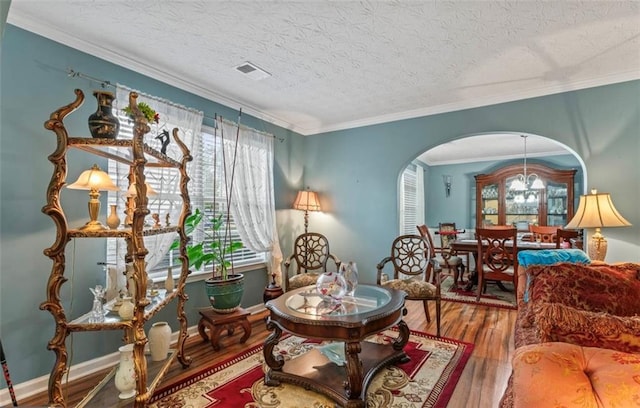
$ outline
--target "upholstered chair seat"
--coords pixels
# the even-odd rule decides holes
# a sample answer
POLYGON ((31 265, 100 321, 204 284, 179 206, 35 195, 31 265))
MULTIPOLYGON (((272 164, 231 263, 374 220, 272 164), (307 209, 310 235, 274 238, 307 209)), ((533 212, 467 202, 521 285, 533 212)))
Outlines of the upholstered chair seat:
POLYGON ((289 280, 288 290, 291 290, 310 285, 315 285, 319 274, 311 272, 307 272, 290 277, 289 280))
POLYGON ((407 279, 393 279, 383 284, 384 287, 405 291, 410 298, 418 298, 435 297, 437 293, 437 288, 434 284, 412 277, 407 279))

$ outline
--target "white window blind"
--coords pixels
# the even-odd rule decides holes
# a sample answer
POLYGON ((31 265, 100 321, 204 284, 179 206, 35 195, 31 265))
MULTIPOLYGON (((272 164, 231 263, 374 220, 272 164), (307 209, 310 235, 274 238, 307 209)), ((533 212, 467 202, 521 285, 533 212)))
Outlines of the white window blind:
POLYGON ((400 234, 417 234, 416 226, 424 223, 424 199, 423 176, 423 168, 410 163, 404 171, 401 178, 400 193, 400 234))
MULTIPOLYGON (((197 207, 206 215, 193 237, 194 242, 208 241, 204 230, 211 225, 209 221, 213 214, 214 195, 217 195, 215 213, 226 212, 226 206, 222 188, 221 171, 214 171, 214 165, 222 167, 222 160, 214 161, 214 142, 213 129, 203 127, 201 136, 191 149, 200 149, 197 153, 192 152, 195 160, 188 164, 188 174, 191 179, 188 186, 193 213, 197 207), (218 179, 214 181, 214 173, 218 179)), ((125 217, 126 192, 128 185, 128 170, 124 171, 123 166, 128 167, 114 160, 109 160, 108 171, 112 178, 121 188, 121 193, 108 193, 108 204, 118 206, 118 214, 123 222, 125 217)), ((162 194, 161 197, 148 196, 148 207, 151 213, 159 213, 161 222, 164 226, 166 214, 171 212, 170 223, 176 223, 183 202, 178 194, 162 194)), ((176 186, 179 182, 179 172, 173 169, 146 167, 145 172, 146 181, 156 191, 165 191, 167 186, 176 186)), ((266 257, 265 253, 257 253, 243 247, 228 257, 237 267, 265 262, 266 257)), ((165 279, 167 267, 178 265, 178 250, 167 252, 164 256, 148 273, 150 278, 156 280, 165 279)), ((107 239, 107 263, 115 266, 118 257, 125 257, 121 245, 117 245, 118 239, 107 239)), ((133 138, 133 123, 118 109, 121 126, 118 138, 133 138)), ((234 222, 230 215, 231 240, 240 241, 234 222)), ((147 135, 144 141, 159 150, 161 145, 151 136, 147 135)), ((162 127, 166 129, 173 129, 170 123, 164 123, 162 127)), ((150 226, 154 222, 149 215, 147 222, 150 226)), ((158 133, 159 129, 153 129, 155 125, 152 125, 152 133, 158 133)), ((176 238, 178 234, 173 234, 172 240, 176 238)))

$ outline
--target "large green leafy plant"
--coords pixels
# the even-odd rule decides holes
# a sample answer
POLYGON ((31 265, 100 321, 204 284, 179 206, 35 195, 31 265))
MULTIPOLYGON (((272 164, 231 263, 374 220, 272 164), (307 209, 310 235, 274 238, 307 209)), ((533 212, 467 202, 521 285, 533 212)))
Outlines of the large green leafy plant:
MULTIPOLYGON (((189 266, 199 270, 202 267, 206 268, 212 266, 213 273, 212 277, 226 280, 228 276, 228 271, 231 266, 231 262, 227 260, 227 256, 243 247, 242 242, 230 240, 228 231, 222 231, 225 221, 224 214, 220 214, 208 219, 209 223, 204 228, 205 237, 203 241, 199 242, 193 242, 193 234, 205 218, 205 214, 196 208, 195 212, 185 219, 185 233, 190 239, 189 243, 186 248, 189 261, 189 266)), ((170 250, 178 249, 180 241, 177 239, 172 244, 170 250)))

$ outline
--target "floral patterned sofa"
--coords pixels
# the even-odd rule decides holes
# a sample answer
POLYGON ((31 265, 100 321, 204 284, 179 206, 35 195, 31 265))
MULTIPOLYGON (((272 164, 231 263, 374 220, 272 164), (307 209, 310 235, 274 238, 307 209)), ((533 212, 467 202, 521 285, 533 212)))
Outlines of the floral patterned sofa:
POLYGON ((515 327, 515 351, 512 363, 513 371, 500 404, 500 408, 573 407, 589 408, 604 407, 640 407, 640 263, 607 264, 590 262, 580 250, 557 250, 553 251, 523 251, 519 252, 518 288, 518 314, 515 327))

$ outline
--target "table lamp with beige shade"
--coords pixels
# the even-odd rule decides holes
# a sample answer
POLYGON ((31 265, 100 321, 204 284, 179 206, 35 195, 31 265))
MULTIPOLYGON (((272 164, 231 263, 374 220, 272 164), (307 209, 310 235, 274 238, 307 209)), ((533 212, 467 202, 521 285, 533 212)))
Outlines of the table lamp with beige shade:
POLYGON ((80 230, 89 231, 95 231, 106 230, 109 228, 97 220, 100 209, 100 191, 119 191, 119 189, 113 182, 108 174, 100 169, 96 163, 90 169, 83 171, 75 182, 66 187, 70 189, 89 190, 89 197, 88 208, 90 219, 80 230))
POLYGON ((624 227, 632 225, 616 210, 609 193, 598 193, 596 189, 592 189, 590 194, 580 196, 579 206, 574 216, 565 227, 565 229, 572 229, 595 228, 595 232, 592 236, 588 243, 588 256, 593 260, 604 261, 608 246, 607 241, 601 233, 601 228, 618 227, 624 227))
MULTIPOLYGON (((126 216, 124 224, 129 227, 130 227, 133 221, 133 213, 135 209, 135 204, 134 200, 137 194, 137 190, 136 183, 131 183, 127 191, 126 198, 127 209, 125 210, 126 216)), ((147 182, 145 182, 146 189, 146 193, 147 197, 154 196, 158 195, 158 192, 147 182)))

